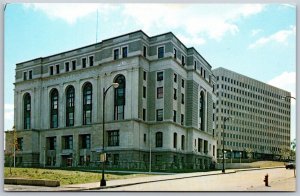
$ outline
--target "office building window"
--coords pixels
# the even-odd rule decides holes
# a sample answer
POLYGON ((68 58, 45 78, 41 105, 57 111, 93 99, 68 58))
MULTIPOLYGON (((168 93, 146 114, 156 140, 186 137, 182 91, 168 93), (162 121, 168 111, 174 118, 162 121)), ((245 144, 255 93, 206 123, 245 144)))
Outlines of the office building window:
POLYGON ((120 59, 119 58, 119 49, 115 49, 114 52, 114 60, 120 59))
POLYGON ((17 138, 17 141, 16 150, 21 151, 23 150, 23 140, 24 142, 23 137, 19 138, 17 138))
POLYGON ((46 138, 47 146, 47 150, 56 150, 56 137, 48 137, 46 138))
POLYGON ((119 84, 119 87, 114 90, 115 95, 114 102, 114 119, 117 120, 123 120, 124 118, 125 99, 126 85, 126 81, 124 76, 123 75, 119 75, 115 78, 114 82, 119 84))
POLYGON ((143 78, 146 82, 147 76, 147 74, 144 70, 143 74, 143 78))
POLYGON ((83 125, 88 125, 92 123, 92 84, 88 82, 85 85, 84 83, 83 92, 83 125))
POLYGON ((185 84, 185 80, 183 78, 182 80, 182 88, 184 88, 185 84))
POLYGON ((177 89, 174 88, 174 100, 177 100, 177 89))
POLYGON ((91 145, 91 135, 89 134, 82 134, 84 135, 79 135, 79 145, 80 149, 90 149, 91 145))
POLYGON ((27 80, 27 72, 23 72, 23 80, 27 80))
POLYGON ((176 110, 173 110, 173 122, 176 122, 176 110))
POLYGON ((73 136, 69 135, 70 136, 63 136, 62 139, 63 140, 62 143, 63 147, 62 145, 62 149, 73 149, 73 136))
POLYGON ((173 147, 176 148, 177 148, 177 135, 176 131, 173 135, 173 147))
POLYGON ((173 52, 174 55, 175 60, 177 57, 177 51, 174 47, 174 54, 173 52))
POLYGON ((182 92, 181 97, 181 103, 184 104, 184 94, 182 92))
POLYGON ((82 68, 86 68, 87 60, 86 58, 82 58, 82 68))
POLYGON ((57 128, 58 126, 58 93, 57 89, 52 89, 52 90, 50 94, 50 102, 51 100, 50 107, 50 128, 57 128))
POLYGON ((147 87, 143 86, 143 98, 146 98, 146 88, 147 87))
POLYGON ((30 70, 29 73, 29 79, 32 79, 32 70, 30 70))
POLYGON ((197 68, 197 63, 198 62, 194 61, 194 70, 198 69, 197 68))
POLYGON ((59 65, 56 65, 56 73, 59 74, 60 72, 60 70, 59 65))
POLYGON ((157 81, 162 81, 163 79, 163 72, 157 72, 157 81))
POLYGON ((128 50, 127 52, 127 47, 123 47, 122 50, 122 58, 126 58, 127 56, 128 50))
POLYGON ((185 148, 185 136, 183 134, 181 137, 181 149, 184 150, 185 148))
POLYGON ((155 139, 156 143, 156 147, 163 147, 163 133, 161 132, 157 132, 156 135, 155 139))
POLYGON ((174 82, 177 83, 177 74, 174 73, 174 82))
POLYGON ((31 97, 29 93, 26 93, 24 96, 24 101, 23 99, 24 105, 24 129, 30 129, 31 125, 30 127, 31 123, 31 97))
POLYGON ((73 60, 72 63, 72 70, 76 70, 76 60, 73 60))
POLYGON ((158 87, 157 90, 157 99, 163 98, 163 87, 158 87))
POLYGON ((143 140, 145 143, 147 139, 146 134, 144 134, 143 139, 143 140))
POLYGON ((182 54, 182 64, 184 67, 185 63, 185 58, 182 54))
POLYGON ((205 100, 204 93, 202 90, 200 94, 199 105, 199 109, 200 125, 200 129, 204 131, 205 126, 204 121, 205 123, 205 100))
POLYGON ((158 47, 158 58, 163 58, 164 56, 164 47, 158 47))
POLYGON ((53 66, 50 66, 50 75, 53 75, 54 73, 53 66))
POLYGON ((156 120, 159 121, 163 121, 163 109, 157 109, 156 112, 156 120))
POLYGON ((74 111, 75 105, 74 107, 75 99, 75 90, 73 86, 69 86, 68 88, 67 86, 66 97, 66 125, 67 127, 72 126, 74 126, 74 111))
POLYGON ((184 114, 181 114, 181 125, 184 125, 184 114))
POLYGON ((145 58, 147 54, 147 50, 146 46, 143 46, 143 55, 145 58))
POLYGON ((92 66, 94 66, 94 56, 90 56, 89 59, 89 64, 90 68, 92 66))
POLYGON ((65 72, 69 72, 70 68, 69 66, 69 62, 66 62, 65 65, 65 72))
POLYGON ((113 131, 108 131, 108 146, 119 146, 119 130, 115 130, 113 131))

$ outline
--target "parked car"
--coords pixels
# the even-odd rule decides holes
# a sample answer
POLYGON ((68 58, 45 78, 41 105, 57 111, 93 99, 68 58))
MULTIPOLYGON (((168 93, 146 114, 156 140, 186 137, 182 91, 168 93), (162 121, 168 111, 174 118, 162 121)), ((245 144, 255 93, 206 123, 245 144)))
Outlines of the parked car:
POLYGON ((288 169, 294 169, 296 166, 295 162, 289 162, 285 164, 285 168, 288 169))

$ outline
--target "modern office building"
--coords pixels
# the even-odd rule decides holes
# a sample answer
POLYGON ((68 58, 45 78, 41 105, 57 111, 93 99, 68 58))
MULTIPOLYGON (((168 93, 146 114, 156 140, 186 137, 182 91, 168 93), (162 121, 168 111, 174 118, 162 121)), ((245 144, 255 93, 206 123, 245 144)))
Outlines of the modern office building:
POLYGON ((218 98, 216 105, 216 136, 217 140, 218 156, 222 158, 223 140, 223 130, 224 132, 224 148, 228 157, 239 158, 246 158, 248 152, 253 151, 252 156, 257 159, 272 159, 279 155, 281 150, 290 149, 290 99, 282 99, 283 97, 290 96, 290 92, 280 89, 259 81, 223 68, 217 68, 212 71, 217 80, 216 87, 216 94, 218 98), (225 126, 224 125, 225 118, 225 126))
MULTIPOLYGON (((140 30, 131 33, 108 39, 98 43, 69 51, 16 64, 14 99, 15 106, 14 117, 16 132, 15 138, 18 144, 16 155, 16 164, 24 166, 49 166, 58 167, 62 166, 99 165, 103 144, 103 92, 107 90, 105 102, 105 115, 104 144, 107 155, 106 167, 131 168, 149 168, 151 162, 152 169, 179 168, 207 169, 216 158, 216 141, 214 137, 213 107, 216 100, 214 89, 215 80, 208 62, 193 48, 187 48, 172 32, 150 37, 140 30), (119 88, 111 87, 112 83, 119 83, 119 88)), ((6 152, 11 151, 12 147, 13 135, 11 131, 6 131, 6 152)))

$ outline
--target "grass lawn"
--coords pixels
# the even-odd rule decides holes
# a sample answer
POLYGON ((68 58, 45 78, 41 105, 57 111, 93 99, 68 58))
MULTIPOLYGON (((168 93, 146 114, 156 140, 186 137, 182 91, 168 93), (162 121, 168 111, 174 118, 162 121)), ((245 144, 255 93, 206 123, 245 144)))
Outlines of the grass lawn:
MULTIPOLYGON (((51 169, 29 168, 11 168, 12 174, 10 174, 10 168, 5 166, 4 171, 4 177, 7 178, 16 178, 37 179, 41 179, 56 180, 60 181, 61 186, 62 185, 87 183, 100 181, 101 177, 101 173, 86 172, 76 171, 72 171, 55 169, 51 169)), ((144 174, 105 174, 105 179, 108 180, 124 179, 131 178, 148 176, 150 175, 144 174)))

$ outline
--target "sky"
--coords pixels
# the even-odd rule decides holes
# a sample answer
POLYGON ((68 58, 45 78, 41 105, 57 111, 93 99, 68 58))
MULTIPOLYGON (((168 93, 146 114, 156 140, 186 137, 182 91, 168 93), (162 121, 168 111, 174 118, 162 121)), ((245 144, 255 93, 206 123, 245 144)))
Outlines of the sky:
MULTIPOLYGON (((172 31, 187 47, 193 47, 209 62, 213 69, 222 67, 291 92, 292 96, 296 97, 296 7, 288 4, 164 4, 62 4, 48 4, 44 3, 38 4, 29 3, 25 4, 13 3, 7 5, 4 14, 4 119, 4 130, 10 130, 13 126, 14 104, 13 94, 16 64, 25 61, 58 53, 88 45, 116 36, 142 29, 147 35, 152 36, 172 31)), ((295 101, 291 99, 291 140, 296 139, 295 101)))

